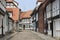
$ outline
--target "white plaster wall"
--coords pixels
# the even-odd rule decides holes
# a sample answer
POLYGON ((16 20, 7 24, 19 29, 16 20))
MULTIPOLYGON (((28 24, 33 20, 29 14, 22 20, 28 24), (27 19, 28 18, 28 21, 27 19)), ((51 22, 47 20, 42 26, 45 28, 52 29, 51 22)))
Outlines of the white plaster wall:
POLYGON ((38 12, 36 15, 36 21, 38 21, 38 12))
POLYGON ((51 4, 49 4, 46 8, 46 12, 52 11, 51 10, 51 4))
POLYGON ((0 34, 2 34, 2 26, 1 28, 2 25, 2 21, 3 17, 0 13, 0 34))
POLYGON ((8 19, 6 18, 8 18, 6 14, 3 19, 3 23, 4 31, 4 35, 7 31, 8 33, 8 24, 7 26, 8 20, 7 22, 8 19))
POLYGON ((30 19, 23 19, 21 23, 29 23, 30 21, 30 19))
POLYGON ((6 12, 5 7, 6 7, 6 1, 5 0, 0 0, 1 2, 0 2, 0 8, 4 11, 6 12), (1 4, 1 3, 3 3, 1 4), (2 4, 4 4, 2 5, 2 4), (3 6, 3 5, 5 5, 3 6), (5 6, 5 7, 4 6, 5 6))
POLYGON ((0 14, 0 28, 1 28, 3 16, 0 14))
POLYGON ((51 36, 52 34, 52 30, 51 32, 50 25, 51 21, 48 21, 48 35, 51 36))
POLYGON ((5 7, 6 7, 6 1, 4 0, 0 0, 5 7))
POLYGON ((50 3, 46 8, 47 18, 51 17, 51 6, 52 4, 52 15, 53 17, 57 15, 59 15, 59 9, 60 11, 59 6, 59 0, 55 0, 51 5, 50 3))
POLYGON ((33 29, 35 30, 36 25, 34 21, 33 24, 33 29))
POLYGON ((12 22, 9 22, 9 31, 13 30, 12 29, 12 22))
POLYGON ((54 33, 54 37, 60 37, 60 19, 55 19, 54 22, 53 26, 54 30, 53 28, 54 32, 52 33, 54 33))
POLYGON ((2 34, 2 28, 0 28, 0 34, 2 34))
POLYGON ((55 0, 52 4, 52 10, 53 12, 59 9, 59 0, 55 0))
POLYGON ((59 6, 59 0, 55 0, 52 4, 52 15, 53 17, 57 15, 59 15, 59 9, 60 11, 59 6))
POLYGON ((3 25, 4 29, 3 27, 4 32, 3 30, 4 33, 4 35, 7 29, 5 28, 7 27, 6 24, 6 17, 4 15, 3 21, 3 25))

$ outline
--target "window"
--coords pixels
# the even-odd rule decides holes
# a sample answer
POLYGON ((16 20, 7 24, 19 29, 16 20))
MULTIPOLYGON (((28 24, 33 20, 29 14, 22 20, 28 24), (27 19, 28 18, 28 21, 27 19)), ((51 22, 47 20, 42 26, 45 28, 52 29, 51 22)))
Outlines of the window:
POLYGON ((11 11, 10 13, 9 11, 9 17, 12 17, 13 16, 11 11))
POLYGON ((47 18, 50 18, 51 16, 51 12, 47 12, 47 18))
POLYGON ((36 15, 36 21, 38 21, 38 12, 36 15))
POLYGON ((13 6, 13 3, 7 3, 7 6, 13 6))
POLYGON ((10 3, 7 3, 7 7, 9 4, 10 3))
POLYGON ((7 3, 7 7, 10 8, 15 8, 14 4, 12 3, 7 3))
POLYGON ((10 3, 11 6, 13 6, 13 3, 10 3))
POLYGON ((19 27, 22 27, 22 24, 19 24, 19 27))

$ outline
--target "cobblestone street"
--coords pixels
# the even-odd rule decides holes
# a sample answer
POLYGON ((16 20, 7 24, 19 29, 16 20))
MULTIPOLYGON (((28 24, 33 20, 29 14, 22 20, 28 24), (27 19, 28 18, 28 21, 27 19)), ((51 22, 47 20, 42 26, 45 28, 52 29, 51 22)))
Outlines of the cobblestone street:
POLYGON ((30 31, 22 31, 24 32, 20 32, 13 37, 8 40, 43 40, 36 35, 30 31))
MULTIPOLYGON (((22 31, 24 32, 20 32, 13 37, 8 39, 9 40, 47 40, 49 39, 44 39, 39 36, 33 32, 31 31, 22 31)), ((54 40, 50 38, 49 40, 54 40)))

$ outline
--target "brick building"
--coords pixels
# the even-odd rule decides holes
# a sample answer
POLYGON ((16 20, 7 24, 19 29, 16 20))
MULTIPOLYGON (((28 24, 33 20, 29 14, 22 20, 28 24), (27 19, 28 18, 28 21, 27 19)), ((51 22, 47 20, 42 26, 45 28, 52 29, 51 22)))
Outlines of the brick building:
POLYGON ((60 37, 59 33, 60 35, 59 31, 60 29, 59 25, 60 27, 59 23, 60 25, 59 20, 60 16, 59 15, 59 9, 58 11, 59 7, 59 3, 60 1, 58 0, 46 0, 44 3, 43 1, 39 8, 38 23, 39 23, 39 32, 44 33, 46 33, 51 36, 56 37, 60 37))
POLYGON ((10 21, 9 25, 10 25, 10 31, 11 29, 14 28, 14 31, 17 27, 17 23, 19 19, 19 10, 18 6, 17 8, 18 4, 16 1, 12 0, 6 0, 6 6, 7 4, 6 9, 8 12, 9 16, 13 21, 14 22, 10 21), (13 22, 13 27, 11 25, 12 25, 13 22))
POLYGON ((46 1, 42 1, 42 2, 38 10, 38 19, 39 27, 38 28, 39 32, 44 33, 44 18, 45 8, 47 1, 47 0, 46 1))

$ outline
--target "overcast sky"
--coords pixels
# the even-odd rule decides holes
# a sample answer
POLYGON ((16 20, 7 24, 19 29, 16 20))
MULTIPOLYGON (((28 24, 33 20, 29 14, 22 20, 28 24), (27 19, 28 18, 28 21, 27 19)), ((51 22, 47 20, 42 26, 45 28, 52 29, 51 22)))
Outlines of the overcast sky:
POLYGON ((33 10, 35 8, 36 4, 36 1, 38 0, 14 0, 17 1, 19 4, 18 8, 19 7, 21 9, 23 10, 21 11, 33 10))

